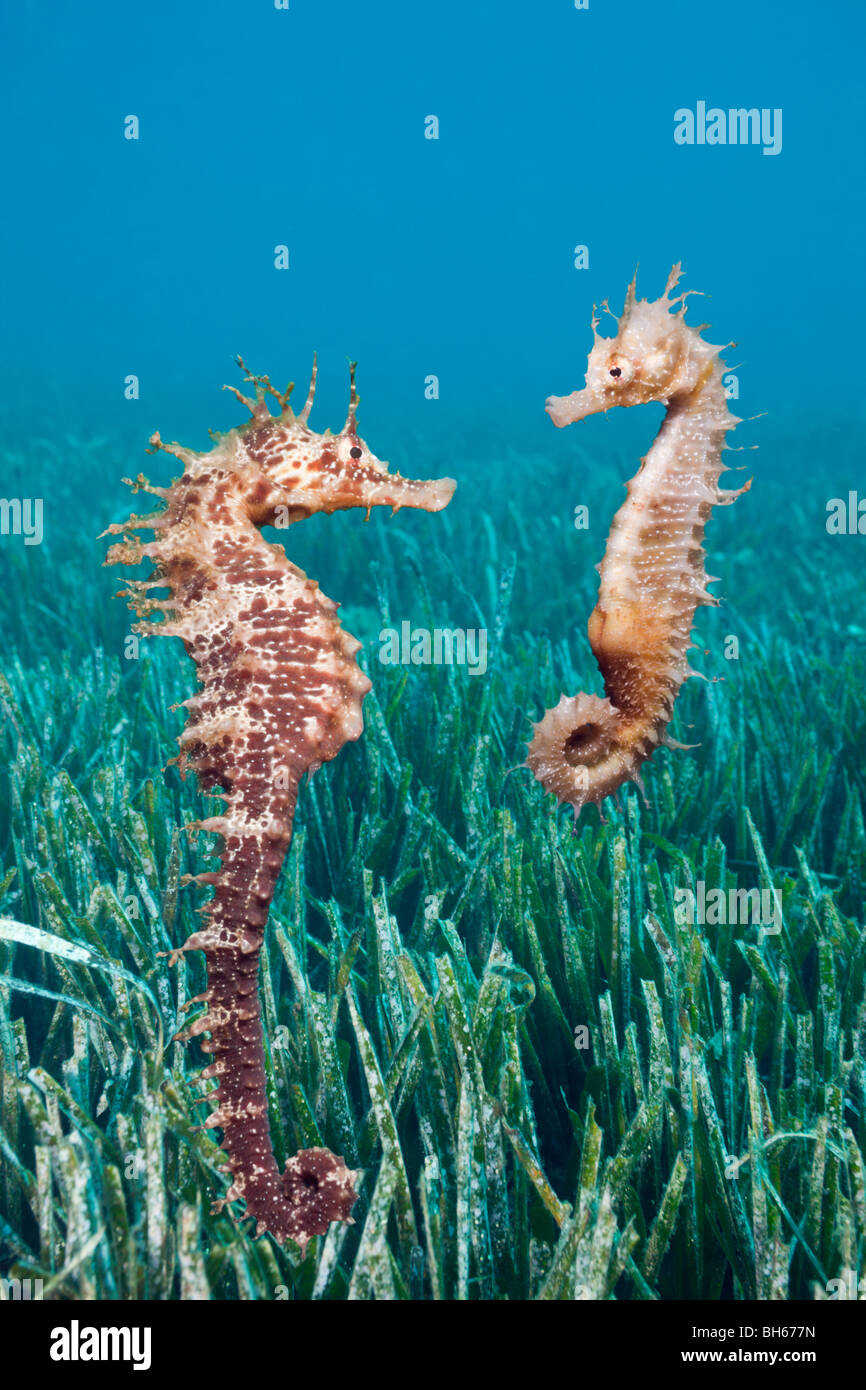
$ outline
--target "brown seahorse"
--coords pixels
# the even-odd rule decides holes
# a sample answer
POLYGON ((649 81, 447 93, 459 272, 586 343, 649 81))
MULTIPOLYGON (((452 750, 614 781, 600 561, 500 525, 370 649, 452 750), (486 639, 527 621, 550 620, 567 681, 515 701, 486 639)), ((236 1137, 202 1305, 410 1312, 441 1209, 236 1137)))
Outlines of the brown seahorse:
POLYGON ((195 879, 215 889, 202 910, 206 924, 172 954, 172 964, 187 950, 203 950, 207 967, 207 991, 190 1002, 207 1004, 207 1012, 178 1036, 211 1034, 201 1045, 214 1056, 200 1076, 219 1083, 209 1096, 218 1103, 206 1127, 220 1127, 233 1181, 215 1209, 242 1198, 257 1230, 302 1247, 333 1220, 351 1221, 355 1174, 325 1147, 295 1154, 280 1174, 273 1152, 268 1119, 258 981, 259 956, 274 890, 290 841, 299 782, 362 733, 362 701, 371 684, 354 659, 361 644, 341 628, 333 601, 259 531, 264 525, 289 525, 315 513, 381 505, 438 511, 449 503, 455 487, 453 480, 413 481, 391 473, 357 434, 355 364, 351 364, 349 414, 340 433, 319 435, 307 426, 317 382, 315 358, 307 401, 297 417, 288 403, 292 385, 282 394, 264 377, 252 376, 237 359, 255 390, 255 400, 230 387, 252 416, 203 455, 152 436, 152 450, 164 449, 182 461, 184 473, 167 488, 153 487, 141 474, 132 486, 164 498, 163 510, 108 527, 111 534, 151 530, 154 540, 126 539, 110 547, 105 564, 155 563, 149 578, 121 591, 140 619, 136 632, 180 637, 195 662, 201 690, 184 703, 189 713, 176 762, 182 775, 192 767, 202 789, 222 797, 226 810, 189 827, 217 833, 220 868, 195 879), (276 397, 281 413, 271 414, 265 394, 276 397), (168 589, 168 597, 147 597, 151 589, 168 589))
POLYGON ((660 745, 682 748, 666 731, 681 684, 692 674, 687 658, 696 607, 720 602, 705 586, 715 580, 704 571, 703 531, 714 504, 730 504, 751 486, 751 480, 737 491, 719 489, 726 432, 740 422, 728 410, 723 381, 722 347, 709 344, 684 319, 686 294, 670 297, 682 274, 680 264, 674 265, 661 299, 635 301, 635 279, 629 287, 615 338, 600 337, 595 307, 591 324, 594 338, 583 390, 547 400, 546 408, 557 428, 610 408, 657 401, 668 407, 659 434, 627 489, 628 497, 614 517, 600 573, 599 599, 587 625, 590 643, 604 680, 605 698, 583 693, 562 699, 535 727, 526 762, 538 780, 563 803, 572 804, 576 818, 586 803, 599 803, 630 779, 643 790, 640 767, 660 745))

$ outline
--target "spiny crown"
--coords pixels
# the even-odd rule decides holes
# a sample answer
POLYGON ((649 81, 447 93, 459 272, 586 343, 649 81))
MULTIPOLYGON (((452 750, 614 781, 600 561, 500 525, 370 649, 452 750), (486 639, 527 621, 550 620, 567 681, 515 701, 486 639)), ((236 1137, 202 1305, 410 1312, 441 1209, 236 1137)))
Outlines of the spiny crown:
MULTIPOLYGON (((614 406, 628 406, 653 401, 668 403, 672 396, 696 388, 721 348, 705 342, 699 335, 705 323, 695 328, 684 323, 687 296, 698 291, 687 291, 671 299, 671 294, 682 275, 680 263, 673 266, 663 294, 657 301, 635 300, 636 276, 630 284, 615 338, 605 338, 598 333, 599 319, 594 305, 591 323, 594 340, 587 367, 585 389, 567 397, 549 397, 545 407, 556 425, 563 425, 614 406), (670 312, 677 303, 681 306, 676 313, 670 312)), ((601 306, 612 315, 606 300, 601 306)))
POLYGON ((282 393, 271 384, 269 377, 250 374, 241 358, 236 360, 255 390, 254 400, 232 385, 226 387, 250 410, 251 420, 222 436, 213 434, 217 446, 203 455, 174 444, 164 444, 156 433, 150 443, 180 458, 191 483, 204 474, 231 473, 244 480, 244 495, 251 519, 258 525, 270 524, 278 507, 288 511, 290 522, 317 512, 330 512, 351 507, 391 506, 395 511, 404 505, 437 512, 448 504, 457 485, 452 479, 412 480, 388 472, 387 464, 377 458, 357 432, 356 363, 350 363, 350 400, 347 418, 339 434, 318 434, 307 425, 315 397, 317 369, 315 356, 309 389, 303 409, 296 415, 289 404, 293 382, 282 393), (280 405, 279 414, 272 414, 265 397, 272 395, 280 405))

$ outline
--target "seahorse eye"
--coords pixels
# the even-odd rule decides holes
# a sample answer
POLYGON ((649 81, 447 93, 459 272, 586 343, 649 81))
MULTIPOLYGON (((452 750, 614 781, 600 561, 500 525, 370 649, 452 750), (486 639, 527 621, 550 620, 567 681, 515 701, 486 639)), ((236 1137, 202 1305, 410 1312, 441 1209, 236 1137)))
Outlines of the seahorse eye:
POLYGON ((362 455, 362 449, 357 446, 353 446, 350 450, 350 454, 352 458, 359 459, 362 455))
POLYGON ((615 352, 608 359, 608 375, 623 385, 629 384, 635 376, 635 368, 633 362, 627 357, 615 352))

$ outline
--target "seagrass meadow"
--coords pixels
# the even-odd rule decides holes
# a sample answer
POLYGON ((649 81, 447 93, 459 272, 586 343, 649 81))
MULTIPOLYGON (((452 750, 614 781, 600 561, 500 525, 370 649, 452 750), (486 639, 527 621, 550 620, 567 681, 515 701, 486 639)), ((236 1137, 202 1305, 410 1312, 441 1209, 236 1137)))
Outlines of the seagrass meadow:
POLYGON ((272 536, 337 601, 375 687, 364 703, 365 735, 301 787, 293 842, 270 917, 261 975, 271 1124, 279 1163, 301 1147, 325 1144, 360 1172, 354 1223, 313 1239, 303 1261, 228 1210, 210 1213, 228 1184, 196 1075, 206 1059, 196 1045, 171 1041, 205 973, 196 952, 171 970, 164 954, 194 931, 204 893, 180 878, 208 868, 211 838, 182 830, 216 804, 169 767, 194 671, 177 640, 152 638, 127 658, 128 618, 96 533, 129 511, 118 477, 143 465, 112 442, 55 435, 5 455, 4 490, 26 497, 32 476, 53 475, 43 546, 3 536, 0 819, 0 1274, 42 1280, 45 1299, 741 1300, 827 1297, 828 1281, 866 1272, 866 997, 864 778, 866 664, 859 536, 827 536, 824 503, 837 489, 814 478, 796 500, 760 461, 751 495, 711 519, 706 548, 723 607, 698 611, 693 663, 711 679, 686 683, 672 727, 691 752, 658 752, 646 769, 648 807, 633 788, 576 823, 520 768, 533 722, 566 690, 599 688, 585 633, 607 529, 634 456, 560 440, 551 452, 519 453, 506 438, 476 458, 467 439, 408 439, 384 455, 426 477, 453 471, 460 487, 447 513, 322 517, 272 536), (488 668, 381 665, 378 632, 409 619, 415 626, 488 629, 488 668), (777 889, 781 927, 677 921, 676 890, 777 889), (575 502, 590 505, 591 530, 573 528, 575 502), (512 482, 532 477, 532 507, 512 482), (739 659, 724 659, 727 636, 739 638, 739 659))

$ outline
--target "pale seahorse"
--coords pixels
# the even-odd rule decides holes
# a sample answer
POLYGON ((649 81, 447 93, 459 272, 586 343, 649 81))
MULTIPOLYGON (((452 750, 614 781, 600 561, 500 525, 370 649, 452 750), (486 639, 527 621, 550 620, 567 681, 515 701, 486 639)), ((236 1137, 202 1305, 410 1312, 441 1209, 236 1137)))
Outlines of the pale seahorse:
POLYGON ((612 407, 658 401, 668 408, 659 432, 635 477, 627 484, 627 499, 614 517, 600 573, 599 597, 588 624, 589 641, 604 680, 605 698, 583 693, 562 699, 535 727, 526 763, 543 786, 578 815, 585 803, 599 804, 629 779, 643 789, 639 768, 658 746, 685 748, 666 732, 681 684, 693 673, 686 659, 696 607, 720 602, 705 587, 715 579, 704 571, 703 531, 714 504, 728 505, 750 487, 750 481, 737 491, 719 489, 725 434, 740 421, 728 411, 720 355, 723 347, 709 344, 684 319, 686 294, 670 297, 681 276, 680 264, 673 267, 662 297, 657 301, 635 300, 635 280, 631 281, 615 338, 600 337, 594 309, 592 321, 594 344, 589 356, 585 388, 565 397, 549 397, 545 407, 558 428, 612 407))
POLYGON ((134 626, 137 633, 180 637, 196 664, 201 690, 184 703, 189 713, 176 758, 181 774, 192 767, 202 789, 222 797, 226 809, 193 827, 218 834, 219 870, 196 877, 215 891, 201 910, 206 923, 172 954, 172 964, 188 949, 205 952, 208 990, 191 1002, 206 1004, 206 1012, 178 1036, 211 1035, 200 1045, 214 1057, 200 1077, 219 1083, 208 1095, 217 1105, 206 1126, 221 1128, 232 1182, 215 1209, 241 1198, 257 1230, 302 1247, 333 1220, 351 1221, 355 1174, 325 1147, 295 1154, 280 1173, 273 1153, 268 1118, 258 980, 259 955, 276 883, 290 842, 299 781, 362 734, 362 702, 371 684, 354 659, 361 644, 341 628, 333 601, 259 531, 265 525, 286 526, 319 512, 384 505, 439 511, 451 500, 453 480, 415 481, 391 474, 357 434, 355 372, 352 363, 349 414, 338 435, 314 433, 308 425, 317 380, 315 360, 307 401, 298 415, 267 377, 245 376, 255 389, 254 401, 230 386, 252 416, 203 455, 152 436, 151 445, 177 456, 184 471, 168 488, 152 487, 141 474, 132 486, 164 498, 163 510, 108 527, 112 533, 151 530, 155 540, 126 539, 111 546, 105 564, 154 562, 151 576, 121 591, 142 620, 134 626), (268 410, 266 392, 280 403, 278 416, 268 410), (151 589, 168 589, 166 597, 147 597, 151 589))

